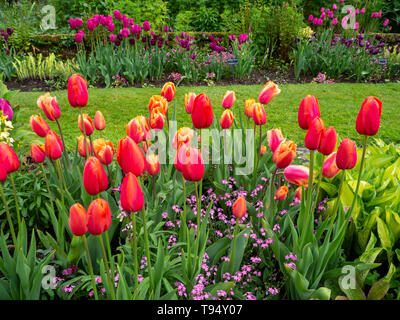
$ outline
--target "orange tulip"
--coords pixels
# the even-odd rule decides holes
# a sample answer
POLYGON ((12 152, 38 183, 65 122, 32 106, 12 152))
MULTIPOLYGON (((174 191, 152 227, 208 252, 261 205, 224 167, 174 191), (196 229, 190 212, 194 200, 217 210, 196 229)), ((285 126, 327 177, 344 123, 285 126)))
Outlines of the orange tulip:
POLYGON ((212 106, 210 101, 208 97, 204 92, 195 98, 191 115, 193 124, 196 129, 208 128, 212 125, 214 117, 212 106))
POLYGON ((153 108, 150 115, 150 127, 153 129, 157 129, 162 130, 164 126, 165 122, 165 115, 162 110, 161 108, 157 107, 155 108, 153 108))
POLYGON ((313 96, 309 95, 308 94, 301 102, 298 112, 298 118, 299 126, 304 130, 308 130, 311 123, 316 117, 320 117, 320 113, 319 104, 317 98, 313 96))
POLYGON ((363 103, 359 113, 357 117, 356 124, 356 128, 357 132, 361 135, 372 136, 376 135, 379 129, 380 125, 380 121, 382 109, 382 102, 378 99, 374 97, 368 97, 363 103))
POLYGON ((258 125, 263 125, 267 123, 267 119, 266 115, 265 110, 262 104, 258 103, 254 103, 256 104, 253 104, 253 119, 255 124, 258 125))
POLYGON ((232 212, 234 217, 239 219, 243 217, 246 214, 247 210, 247 206, 245 198, 242 196, 235 201, 232 207, 232 212))
POLYGON ((268 131, 267 132, 267 140, 270 148, 272 152, 275 152, 276 148, 277 149, 281 142, 285 141, 285 139, 282 134, 281 129, 273 129, 268 131))
POLYGON ((222 101, 222 107, 224 107, 226 109, 230 109, 233 105, 236 100, 235 92, 234 91, 230 91, 228 90, 225 94, 222 101))
POLYGON ((37 104, 39 108, 43 111, 46 116, 50 121, 54 121, 60 118, 61 114, 60 110, 56 97, 52 97, 51 98, 50 93, 46 93, 46 94, 39 97, 37 101, 37 104))
POLYGON ((87 231, 88 217, 87 211, 85 209, 81 204, 77 203, 70 207, 69 225, 72 233, 76 236, 80 236, 84 235, 87 231))
MULTIPOLYGON (((83 114, 83 120, 85 128, 85 132, 87 136, 91 136, 94 131, 94 127, 91 118, 87 115, 89 114, 83 114)), ((78 125, 81 132, 84 133, 83 131, 82 122, 82 118, 80 114, 78 117, 78 125)))
POLYGON ((146 157, 146 165, 148 173, 152 176, 153 176, 157 175, 160 171, 160 167, 159 156, 154 154, 152 154, 146 157))
POLYGON ((194 101, 196 97, 196 94, 191 92, 192 93, 185 94, 185 109, 187 114, 191 114, 192 112, 194 101))
POLYGON ((261 145, 260 154, 263 155, 266 153, 267 149, 268 148, 264 145, 261 145))
POLYGON ((88 209, 88 232, 94 235, 99 235, 108 230, 110 226, 112 221, 112 217, 110 208, 108 203, 103 199, 95 199, 90 205, 88 209))
POLYGON ((288 192, 289 191, 287 186, 285 185, 277 189, 275 196, 275 200, 282 201, 286 199, 288 192))
POLYGON ((137 212, 143 209, 144 203, 144 196, 139 182, 137 178, 133 173, 129 172, 125 177, 122 184, 121 191, 121 206, 125 212, 137 212))
POLYGON ((182 144, 189 145, 194 136, 194 132, 191 128, 185 127, 183 127, 179 129, 174 136, 172 142, 172 147, 177 150, 178 149, 179 149, 182 144))
POLYGON ((322 173, 324 177, 328 178, 332 178, 336 176, 340 171, 341 170, 337 167, 336 160, 337 152, 333 153, 324 161, 322 173))
POLYGON ((301 186, 296 189, 295 198, 296 200, 301 201, 302 197, 302 188, 301 186))
POLYGON ((323 132, 320 144, 318 151, 322 154, 326 156, 331 154, 335 149, 337 142, 337 134, 334 127, 330 127, 326 129, 323 132))
POLYGON ((152 96, 149 102, 148 108, 150 112, 150 114, 152 110, 157 107, 161 108, 162 112, 165 115, 167 113, 168 107, 168 102, 164 97, 155 95, 153 96, 152 96))
POLYGON ((254 99, 249 99, 245 101, 245 114, 248 118, 252 118, 253 116, 253 112, 255 101, 254 99))
POLYGON ((31 156, 32 160, 36 163, 40 163, 44 162, 45 158, 45 153, 44 146, 40 146, 36 144, 31 144, 31 156))
POLYGON ((91 154, 91 144, 89 139, 87 137, 86 140, 86 144, 85 146, 84 140, 84 136, 82 135, 77 138, 78 142, 78 152, 81 157, 85 157, 85 158, 91 154), (86 145, 88 150, 89 155, 86 154, 86 145))
POLYGON ((303 186, 307 187, 308 186, 309 174, 309 168, 306 167, 301 165, 291 165, 284 170, 284 175, 287 181, 292 184, 300 186, 303 186))
POLYGON ((101 111, 97 111, 94 118, 94 123, 96 130, 101 131, 105 129, 106 125, 105 119, 101 111))
POLYGON ((273 160, 277 167, 278 168, 282 169, 288 167, 292 162, 296 156, 296 144, 292 141, 283 141, 278 147, 273 154, 273 160))
POLYGON ((111 141, 108 141, 102 138, 93 141, 93 149, 95 156, 99 159, 102 164, 106 165, 110 165, 112 162, 114 157, 115 151, 115 150, 111 141))
POLYGON ((146 117, 140 115, 131 120, 128 124, 126 128, 126 132, 128 136, 132 138, 136 143, 139 143, 145 141, 149 139, 151 135, 150 134, 148 138, 148 135, 150 128, 146 117))
POLYGON ((19 159, 17 155, 13 149, 10 146, 3 142, 0 142, 0 164, 4 167, 7 174, 14 172, 18 170, 20 165, 19 159))
POLYGON ((222 129, 229 129, 232 125, 234 121, 234 117, 232 112, 230 109, 226 109, 221 116, 220 123, 222 129))
POLYGON ((142 151, 139 147, 134 141, 134 140, 129 137, 126 137, 119 141, 117 148, 117 160, 121 168, 125 173, 132 172, 136 176, 141 176, 146 168, 145 157, 142 151))
POLYGON ((316 117, 311 123, 305 137, 305 143, 306 147, 310 150, 316 150, 319 148, 323 133, 324 133, 325 127, 324 123, 320 117, 316 117))
POLYGON ((353 169, 355 166, 357 162, 357 150, 355 142, 348 138, 345 138, 341 143, 339 146, 336 157, 336 163, 338 168, 342 170, 353 169))
POLYGON ((168 83, 165 83, 161 91, 161 96, 165 98, 168 102, 171 102, 174 98, 175 97, 176 89, 174 83, 170 82, 166 82, 168 83))
POLYGON ((43 118, 43 117, 36 115, 32 115, 30 118, 30 125, 32 129, 37 135, 41 137, 45 137, 46 135, 50 130, 50 128, 47 123, 43 118))
POLYGON ((83 181, 84 187, 88 194, 94 196, 108 189, 108 179, 105 171, 101 163, 97 158, 93 157, 89 157, 86 161, 83 173, 83 181))
POLYGON ((63 150, 63 145, 61 140, 57 134, 54 131, 50 130, 47 134, 45 138, 45 148, 46 156, 50 159, 55 160, 61 157, 63 150))
POLYGON ((182 173, 184 177, 187 181, 201 181, 204 176, 204 166, 200 150, 197 149, 191 146, 187 146, 189 147, 184 147, 183 152, 178 152, 179 160, 182 165, 182 173))
POLYGON ((69 79, 68 84, 68 98, 69 104, 73 107, 84 107, 87 105, 88 99, 87 82, 81 75, 77 74, 73 74, 69 79))
POLYGON ((259 95, 259 101, 260 103, 265 105, 269 103, 270 103, 271 100, 280 93, 280 90, 276 84, 271 81, 268 81, 264 86, 259 95))

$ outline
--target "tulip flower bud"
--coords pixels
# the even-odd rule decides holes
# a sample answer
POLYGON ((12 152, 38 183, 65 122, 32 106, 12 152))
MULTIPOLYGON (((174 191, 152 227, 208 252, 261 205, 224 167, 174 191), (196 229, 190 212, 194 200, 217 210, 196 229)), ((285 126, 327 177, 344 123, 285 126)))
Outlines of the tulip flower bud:
POLYGON ((255 125, 263 125, 267 123, 267 119, 266 115, 265 110, 262 104, 258 103, 254 103, 256 104, 253 104, 253 118, 255 125))
POLYGON ((152 154, 146 157, 146 167, 149 174, 149 175, 153 176, 157 175, 160 171, 160 164, 158 155, 152 154))
POLYGON ((61 157, 64 148, 61 140, 57 134, 54 131, 50 130, 47 134, 45 140, 45 148, 46 156, 50 159, 55 160, 61 157))
POLYGON ((185 94, 185 109, 187 114, 191 114, 192 112, 194 101, 196 97, 196 94, 194 93, 187 93, 189 94, 185 94))
POLYGON ((210 101, 208 97, 204 92, 195 98, 193 105, 192 113, 191 115, 193 124, 196 129, 208 128, 212 125, 214 117, 212 106, 210 101))
POLYGON ((338 168, 342 170, 353 169, 355 166, 357 162, 357 150, 355 142, 348 138, 345 138, 341 143, 339 146, 336 157, 336 163, 338 168))
POLYGON ((274 97, 280 93, 280 90, 276 84, 271 81, 268 81, 264 86, 259 95, 259 101, 260 103, 265 105, 270 103, 270 102, 274 97))
POLYGON ((13 110, 8 100, 7 100, 0 98, 0 112, 3 112, 3 115, 6 117, 8 121, 12 121, 14 115, 13 110))
POLYGON ((69 78, 68 83, 68 98, 69 104, 73 107, 84 107, 87 105, 88 99, 87 82, 81 75, 77 74, 74 74, 69 78))
POLYGON ((170 102, 174 99, 176 90, 175 87, 175 86, 172 82, 169 82, 165 83, 161 91, 161 96, 165 98, 168 102, 170 102))
POLYGON ((6 180, 7 178, 7 172, 4 165, 1 162, 0 164, 0 182, 2 182, 6 180))
POLYGON ((374 97, 368 97, 364 102, 357 117, 356 124, 356 128, 357 132, 361 135, 372 136, 376 135, 379 129, 380 125, 380 121, 382 109, 382 102, 378 99, 374 97))
POLYGON ((264 155, 266 153, 267 149, 265 145, 261 145, 260 154, 260 155, 264 155))
POLYGON ((334 127, 330 127, 326 129, 323 132, 320 144, 318 151, 322 154, 326 156, 331 154, 335 149, 337 142, 337 134, 334 127))
POLYGON ((110 226, 112 221, 112 217, 110 208, 108 203, 103 199, 95 199, 90 205, 88 209, 88 225, 87 225, 89 233, 95 235, 99 235, 108 230, 110 226))
POLYGON ((111 141, 106 141, 105 139, 101 138, 93 141, 93 148, 95 156, 99 159, 101 163, 105 165, 110 165, 112 162, 114 157, 115 151, 115 150, 111 141))
POLYGON ((86 144, 85 146, 84 140, 84 136, 82 135, 77 138, 78 142, 78 152, 81 157, 87 157, 91 154, 91 150, 92 150, 90 141, 87 137, 86 140, 86 144), (87 154, 86 153, 86 147, 87 147, 89 155, 87 154))
POLYGON ((45 120, 40 116, 36 115, 32 115, 30 118, 30 125, 32 129, 37 135, 41 137, 45 137, 46 135, 50 130, 50 128, 45 120))
POLYGON ((284 170, 284 174, 285 178, 289 183, 294 184, 299 186, 303 186, 307 187, 308 186, 309 174, 309 168, 304 166, 298 165, 291 165, 284 170))
POLYGON ((301 201, 302 197, 302 188, 301 186, 297 188, 296 191, 295 196, 295 200, 300 201, 301 201))
POLYGON ((332 178, 336 176, 339 172, 341 170, 337 167, 336 160, 337 152, 333 153, 324 161, 322 173, 324 177, 328 178, 332 178))
POLYGON ((84 235, 87 231, 88 217, 87 211, 85 209, 81 204, 78 203, 73 205, 70 209, 69 224, 71 231, 75 236, 80 236, 84 235))
POLYGON ((143 209, 144 203, 144 196, 141 187, 137 178, 133 173, 129 172, 125 177, 122 184, 121 191, 121 206, 125 212, 137 212, 143 209))
POLYGON ((245 198, 242 196, 235 201, 232 207, 232 212, 234 217, 238 219, 242 218, 246 214, 247 210, 247 206, 245 198))
POLYGON ((157 107, 161 108, 162 112, 165 115, 167 113, 168 107, 168 102, 164 97, 155 95, 153 96, 152 96, 149 102, 148 108, 150 112, 151 113, 153 109, 157 107))
POLYGON ((220 123, 222 129, 229 129, 232 125, 234 121, 234 117, 232 112, 230 109, 226 109, 221 116, 220 123))
POLYGON ((285 141, 285 139, 282 134, 281 129, 273 129, 268 131, 267 132, 267 140, 270 148, 272 152, 276 152, 275 151, 281 143, 281 142, 285 141))
POLYGON ((299 126, 304 130, 308 130, 311 123, 316 117, 320 117, 320 111, 318 101, 315 96, 307 95, 301 102, 298 112, 298 118, 299 126))
POLYGON ((319 148, 323 133, 325 129, 325 126, 321 118, 317 117, 311 122, 308 131, 305 137, 305 143, 306 147, 310 150, 316 150, 319 148))
POLYGON ((204 176, 204 166, 200 150, 197 149, 191 146, 183 149, 183 152, 178 152, 179 160, 182 165, 182 173, 184 177, 187 181, 201 181, 204 176), (183 157, 183 159, 180 158, 183 157))
POLYGON ((10 146, 3 142, 0 142, 0 165, 2 165, 5 169, 7 173, 8 174, 14 172, 18 170, 20 165, 19 159, 17 155, 13 149, 10 146))
MULTIPOLYGON (((85 132, 87 136, 88 136, 92 135, 94 131, 94 127, 91 118, 87 115, 89 114, 83 114, 83 120, 85 128, 85 132)), ((84 133, 82 123, 82 118, 80 114, 78 117, 78 125, 81 132, 84 133)))
POLYGON ((275 196, 275 200, 282 201, 286 199, 288 192, 289 191, 287 186, 285 185, 277 189, 275 196))
POLYGON ((150 116, 150 127, 153 129, 157 129, 162 130, 164 126, 165 122, 165 116, 161 108, 157 107, 153 109, 152 110, 150 116))
POLYGON ((45 151, 43 145, 42 147, 36 144, 32 144, 31 147, 31 156, 32 160, 36 163, 43 163, 45 159, 45 151))
POLYGON ((277 167, 278 168, 282 169, 288 167, 292 162, 296 156, 296 144, 292 141, 283 141, 278 147, 273 154, 273 160, 277 167))
POLYGON ((235 92, 233 91, 227 91, 224 96, 222 102, 222 107, 225 107, 223 108, 228 109, 232 107, 236 99, 235 92))
POLYGON ((136 143, 130 137, 126 137, 119 141, 117 148, 117 160, 121 168, 125 173, 132 172, 136 176, 141 176, 146 168, 145 157, 142 151, 136 143))
POLYGON ((94 123, 96 130, 101 131, 105 129, 106 125, 106 123, 103 115, 101 111, 97 111, 94 118, 94 123))
POLYGON ((245 114, 248 118, 252 118, 253 116, 253 112, 255 101, 254 99, 249 99, 245 101, 245 114))
POLYGON ((108 189, 108 179, 105 171, 101 163, 98 159, 94 157, 89 157, 86 161, 83 174, 83 182, 86 192, 91 195, 94 196, 108 189))
POLYGON ((46 116, 50 121, 54 121, 60 118, 61 114, 60 110, 56 97, 52 97, 51 98, 50 93, 46 93, 46 94, 39 97, 37 101, 37 104, 39 108, 43 111, 46 116))
POLYGON ((194 136, 194 132, 191 128, 185 127, 183 127, 179 129, 174 136, 172 142, 172 147, 177 150, 178 149, 179 149, 182 144, 189 145, 194 136))
POLYGON ((126 128, 126 132, 128 136, 132 138, 136 143, 139 143, 148 140, 148 133, 150 130, 150 128, 146 117, 142 116, 137 116, 129 122, 126 128))

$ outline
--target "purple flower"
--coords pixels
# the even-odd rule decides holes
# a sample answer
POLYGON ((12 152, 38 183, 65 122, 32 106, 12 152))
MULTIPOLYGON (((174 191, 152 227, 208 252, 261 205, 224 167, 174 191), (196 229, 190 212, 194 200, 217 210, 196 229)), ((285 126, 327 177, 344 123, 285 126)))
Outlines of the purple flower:
POLYGON ((12 121, 13 117, 13 110, 8 100, 2 99, 0 99, 0 109, 3 113, 5 117, 6 116, 8 121, 12 121))
POLYGON ((122 20, 122 16, 119 10, 115 10, 113 14, 115 18, 115 19, 120 20, 122 20))
POLYGON ((117 38, 115 34, 110 34, 110 42, 115 42, 117 38))
POLYGON ((111 23, 106 26, 106 27, 109 32, 113 32, 115 29, 115 24, 113 23, 111 23))
POLYGON ((239 37, 239 43, 243 43, 247 41, 248 39, 248 35, 246 34, 240 34, 239 37))
POLYGON ((127 38, 129 36, 130 32, 127 28, 124 28, 120 30, 120 34, 123 38, 127 38))
POLYGON ((79 30, 79 32, 75 34, 75 40, 77 43, 81 43, 83 40, 84 36, 84 32, 81 30, 79 30))
POLYGON ((143 27, 144 31, 149 31, 150 29, 150 25, 149 20, 148 22, 147 20, 143 22, 143 27))
POLYGON ((96 23, 95 23, 94 19, 88 19, 87 22, 87 27, 89 31, 93 31, 96 27, 96 23))

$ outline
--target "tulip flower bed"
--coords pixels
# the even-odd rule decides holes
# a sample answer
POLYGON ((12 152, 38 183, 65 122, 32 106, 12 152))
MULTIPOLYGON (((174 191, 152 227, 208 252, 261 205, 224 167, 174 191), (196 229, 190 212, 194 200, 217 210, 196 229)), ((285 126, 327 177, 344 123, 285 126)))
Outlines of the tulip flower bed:
MULTIPOLYGON (((398 201, 400 174, 400 148, 371 138, 380 134, 387 107, 379 98, 367 95, 355 116, 349 119, 363 144, 359 150, 352 139, 338 135, 334 121, 326 117, 317 97, 304 92, 296 103, 296 120, 290 123, 291 128, 300 127, 302 139, 309 152, 309 165, 305 166, 297 157, 298 146, 286 137, 290 130, 279 130, 269 119, 279 98, 290 94, 290 89, 269 82, 253 91, 243 89, 245 103, 241 109, 235 90, 226 90, 219 95, 219 102, 211 101, 207 93, 188 93, 168 82, 156 94, 145 96, 147 109, 129 113, 130 117, 116 133, 116 143, 108 140, 108 107, 116 101, 108 91, 103 107, 97 106, 93 121, 87 113, 94 91, 87 89, 87 82, 81 75, 75 74, 69 78, 65 104, 50 94, 35 94, 38 115, 31 115, 30 125, 39 142, 31 144, 27 155, 18 140, 0 143, 0 193, 3 205, 0 209, 0 299, 128 299, 213 300, 296 299, 398 299, 400 290, 398 272, 400 263, 398 201), (80 130, 76 149, 64 122, 66 113, 74 113, 76 130, 80 130), (177 125, 177 116, 186 113, 191 120, 188 126, 177 125)), ((3 93, 2 113, 7 122, 16 123, 21 111, 6 102, 12 95, 3 93)))

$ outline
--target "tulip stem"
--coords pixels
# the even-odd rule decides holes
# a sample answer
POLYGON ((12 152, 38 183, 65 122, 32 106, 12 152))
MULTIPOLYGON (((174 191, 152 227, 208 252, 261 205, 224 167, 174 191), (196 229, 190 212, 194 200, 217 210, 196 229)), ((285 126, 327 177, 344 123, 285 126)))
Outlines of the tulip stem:
POLYGON ((156 187, 155 176, 152 177, 153 187, 153 207, 155 207, 156 191, 156 187))
POLYGON ((52 191, 51 193, 50 187, 45 170, 43 163, 41 163, 41 168, 46 185, 48 193, 50 197, 51 205, 53 208, 53 200, 54 202, 52 191))
POLYGON ((313 184, 314 173, 313 175, 314 169, 315 152, 314 150, 310 150, 310 159, 309 178, 307 190, 307 196, 306 213, 305 217, 309 214, 309 210, 311 209, 312 196, 313 184))
POLYGON ((114 291, 112 284, 112 281, 110 275, 110 270, 108 262, 107 255, 104 245, 103 239, 101 233, 98 237, 100 244, 102 252, 107 276, 109 287, 110 292, 112 300, 115 300, 115 296, 114 291))
POLYGON ((336 200, 335 204, 333 208, 332 215, 334 217, 336 216, 339 204, 341 194, 344 181, 345 175, 345 170, 342 170, 341 181, 339 186, 338 195, 337 199, 336 200))
POLYGON ((321 170, 321 176, 317 184, 316 191, 316 198, 314 203, 313 204, 312 208, 312 212, 314 212, 316 207, 317 202, 319 198, 320 188, 321 183, 323 179, 323 165, 325 160, 325 156, 323 156, 321 170))
POLYGON ((55 120, 59 129, 60 134, 62 142, 64 149, 63 148, 63 153, 66 152, 66 145, 64 139, 63 133, 59 122, 57 118, 56 120, 55 120))
POLYGON ((92 263, 88 246, 87 242, 86 235, 83 235, 83 239, 86 251, 87 258, 91 277, 93 290, 94 292, 95 300, 98 300, 98 294, 96 285, 95 280, 92 263))
POLYGON ((368 136, 364 136, 364 141, 363 152, 361 160, 359 174, 355 192, 351 207, 348 214, 348 217, 351 217, 355 204, 357 197, 361 180, 363 168, 365 160, 366 150, 367 148, 368 136))
MULTIPOLYGON (((196 248, 196 256, 197 254, 199 249, 200 241, 200 224, 201 206, 201 198, 200 200, 201 194, 199 196, 198 184, 195 181, 195 186, 197 202, 197 213, 196 217, 197 221, 197 229, 196 248)), ((201 193, 201 191, 199 192, 201 193)))
POLYGON ((151 257, 149 243, 148 237, 148 233, 146 219, 146 214, 144 206, 143 205, 142 212, 143 225, 144 229, 145 245, 147 260, 148 271, 150 283, 150 287, 152 291, 152 296, 154 293, 154 286, 152 274, 151 257))
POLYGON ((19 230, 21 229, 21 220, 19 207, 18 200, 17 192, 14 181, 12 172, 11 174, 10 172, 10 179, 12 186, 14 194, 15 203, 17 215, 17 219, 19 230))
POLYGON ((10 227, 10 230, 13 242, 15 247, 16 247, 17 243, 17 241, 14 228, 8 206, 4 193, 1 183, 0 184, 0 192, 5 209, 7 217, 8 222, 10 227))
MULTIPOLYGON (((257 156, 255 169, 253 175, 254 173, 254 177, 253 188, 255 188, 256 187, 257 175, 259 163, 261 151, 262 139, 262 127, 260 124, 259 146, 257 150, 257 156)), ((256 129, 256 124, 255 127, 256 129)), ((255 128, 254 131, 255 133, 255 128)))
POLYGON ((81 121, 82 125, 82 130, 84 137, 84 142, 86 154, 85 158, 86 160, 89 154, 88 151, 88 148, 86 138, 86 131, 84 123, 84 119, 83 115, 82 108, 80 108, 81 121))
POLYGON ((233 274, 235 266, 236 250, 236 243, 237 231, 239 223, 239 217, 238 219, 237 217, 236 222, 234 229, 233 242, 232 246, 232 250, 230 260, 230 268, 229 270, 230 274, 233 274))
MULTIPOLYGON (((94 154, 93 155, 94 152, 93 147, 91 147, 91 149, 90 155, 93 156, 94 154)), ((91 135, 89 136, 90 144, 92 146, 93 146, 91 135)))
POLYGON ((269 214, 268 220, 271 225, 273 222, 273 206, 274 188, 274 183, 276 175, 278 170, 278 169, 277 166, 272 176, 270 183, 270 193, 269 204, 268 208, 269 214))
POLYGON ((138 280, 138 259, 137 246, 136 227, 136 218, 135 213, 132 212, 131 214, 132 226, 132 239, 131 244, 133 253, 134 263, 134 269, 135 287, 135 291, 137 291, 139 283, 138 280))
POLYGON ((111 172, 109 166, 110 165, 106 165, 107 170, 108 174, 109 182, 109 186, 111 189, 112 185, 112 179, 111 172))
MULTIPOLYGON (((182 174, 183 192, 183 212, 181 218, 182 237, 182 241, 185 241, 186 235, 187 224, 186 219, 186 183, 184 178, 182 174)), ((189 241, 189 240, 190 239, 186 240, 189 241)))
POLYGON ((112 277, 116 276, 115 275, 114 268, 114 263, 111 250, 110 241, 108 234, 108 231, 105 231, 104 234, 105 234, 105 238, 107 246, 107 251, 110 261, 110 265, 112 277))

